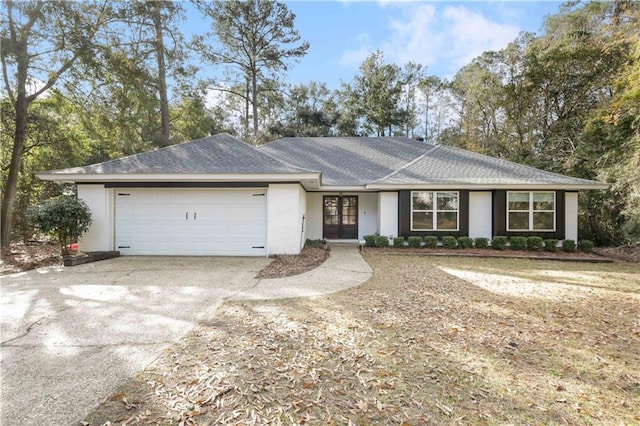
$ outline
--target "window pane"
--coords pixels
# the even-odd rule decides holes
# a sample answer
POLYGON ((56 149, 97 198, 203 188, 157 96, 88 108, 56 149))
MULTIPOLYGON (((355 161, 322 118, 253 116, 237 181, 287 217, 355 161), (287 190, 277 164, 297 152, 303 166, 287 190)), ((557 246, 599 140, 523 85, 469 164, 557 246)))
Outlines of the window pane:
POLYGON ((415 212, 411 215, 413 216, 413 225, 412 230, 431 230, 433 227, 433 213, 429 212, 415 212))
POLYGON ((508 210, 529 210, 529 193, 510 192, 508 195, 508 210))
POLYGON ((437 215, 437 230, 453 230, 457 229, 457 212, 439 212, 437 215))
POLYGON ((554 210, 554 193, 533 193, 533 210, 554 210))
POLYGON ((415 210, 433 210, 432 193, 430 192, 413 192, 413 196, 412 209, 415 210))
POLYGON ((510 212, 508 215, 509 220, 508 228, 511 230, 529 230, 529 212, 510 212))
POLYGON ((554 230, 553 216, 554 216, 552 212, 533 212, 533 223, 534 221, 533 228, 535 230, 554 230))
POLYGON ((458 197, 457 193, 453 192, 438 192, 437 195, 437 205, 438 210, 458 210, 458 197))

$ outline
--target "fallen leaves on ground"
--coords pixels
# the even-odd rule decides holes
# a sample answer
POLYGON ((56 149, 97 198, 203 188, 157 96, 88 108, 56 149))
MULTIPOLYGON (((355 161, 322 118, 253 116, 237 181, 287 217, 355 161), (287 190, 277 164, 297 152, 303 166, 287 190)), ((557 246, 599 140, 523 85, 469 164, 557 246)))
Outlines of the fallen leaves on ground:
POLYGON ((108 399, 86 420, 93 424, 120 421, 116 424, 354 424, 579 424, 631 424, 640 422, 640 300, 640 274, 635 265, 597 265, 503 259, 475 259, 390 256, 369 253, 365 256, 375 270, 373 278, 361 287, 314 299, 226 303, 120 391, 115 400, 108 399), (473 280, 488 280, 515 275, 522 281, 488 283, 473 280), (550 287, 556 282, 575 290, 554 295, 550 287), (469 271, 464 280, 444 270, 469 271), (544 294, 537 294, 531 283, 545 284, 544 294), (120 394, 128 397, 129 411, 120 394), (541 273, 561 270, 562 274, 541 273))
POLYGON ((58 245, 46 243, 35 243, 31 244, 13 243, 8 248, 2 249, 2 260, 0 263, 0 275, 6 275, 47 266, 62 266, 62 259, 60 253, 60 248, 58 245))
POLYGON ((296 275, 303 273, 315 268, 324 262, 329 257, 329 251, 322 248, 306 247, 297 255, 279 255, 256 276, 259 278, 278 278, 296 275))

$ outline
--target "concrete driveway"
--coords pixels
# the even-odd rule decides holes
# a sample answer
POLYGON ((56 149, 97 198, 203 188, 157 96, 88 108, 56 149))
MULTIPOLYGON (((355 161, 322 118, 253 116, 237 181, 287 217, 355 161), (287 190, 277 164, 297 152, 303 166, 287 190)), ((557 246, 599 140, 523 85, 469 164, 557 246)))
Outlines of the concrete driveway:
POLYGON ((226 299, 249 290, 260 282, 253 277, 270 261, 265 258, 185 258, 124 257, 70 268, 53 268, 2 277, 1 292, 1 368, 2 372, 1 425, 66 425, 79 421, 117 386, 145 368, 166 348, 188 331, 207 311, 211 312, 226 299))
POLYGON ((77 424, 97 405, 120 385, 145 368, 167 347, 174 343, 200 320, 226 300, 247 300, 318 296, 359 285, 371 278, 372 270, 359 253, 356 245, 336 245, 331 247, 331 256, 319 267, 300 275, 286 278, 257 280, 254 276, 271 261, 265 258, 199 257, 124 257, 67 268, 50 268, 2 277, 1 292, 1 425, 62 425, 77 424))

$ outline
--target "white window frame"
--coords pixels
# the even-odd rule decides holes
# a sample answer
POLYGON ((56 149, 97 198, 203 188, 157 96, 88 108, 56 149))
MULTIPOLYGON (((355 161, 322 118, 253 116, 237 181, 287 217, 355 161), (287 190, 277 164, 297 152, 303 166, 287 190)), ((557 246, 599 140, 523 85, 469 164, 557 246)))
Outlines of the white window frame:
POLYGON ((423 190, 421 191, 411 191, 410 227, 411 231, 418 231, 433 232, 437 231, 442 232, 454 232, 459 231, 460 213, 460 191, 433 191, 423 190), (455 210, 437 210, 437 195, 440 193, 451 193, 456 194, 458 204, 458 208, 455 210), (433 209, 429 210, 413 210, 413 198, 415 193, 432 193, 433 209), (432 229, 420 229, 414 228, 413 221, 413 212, 432 212, 432 229), (440 212, 446 213, 449 212, 456 212, 456 229, 437 229, 437 214, 440 212))
POLYGON ((557 191, 507 191, 506 202, 506 221, 507 231, 512 232, 556 232, 557 214, 557 191), (534 229, 533 226, 534 222, 533 217, 534 212, 545 213, 553 212, 553 229, 534 229), (553 194, 553 210, 533 210, 533 204, 534 194, 553 194), (517 193, 524 194, 528 194, 528 203, 529 205, 528 210, 509 210, 509 195, 517 193), (528 212, 528 229, 511 229, 509 226, 509 215, 511 212, 518 213, 528 212))

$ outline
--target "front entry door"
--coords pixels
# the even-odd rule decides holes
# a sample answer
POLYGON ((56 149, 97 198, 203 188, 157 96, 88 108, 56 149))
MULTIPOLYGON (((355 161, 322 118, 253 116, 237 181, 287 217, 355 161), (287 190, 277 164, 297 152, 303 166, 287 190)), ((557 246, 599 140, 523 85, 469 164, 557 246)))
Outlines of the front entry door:
POLYGON ((329 239, 358 239, 358 196, 323 196, 323 203, 324 208, 323 219, 323 230, 324 238, 329 239))

